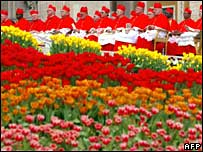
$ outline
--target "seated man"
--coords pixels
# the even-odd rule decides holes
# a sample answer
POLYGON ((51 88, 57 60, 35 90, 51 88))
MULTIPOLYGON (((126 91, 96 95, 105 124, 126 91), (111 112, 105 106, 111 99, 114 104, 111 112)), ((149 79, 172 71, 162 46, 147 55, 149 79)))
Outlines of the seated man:
MULTIPOLYGON (((157 30, 161 30, 164 31, 159 33, 159 37, 164 37, 166 36, 166 32, 169 31, 169 23, 167 18, 162 12, 162 5, 159 3, 154 3, 154 14, 155 16, 153 21, 152 24, 147 26, 147 30, 148 29, 145 33, 140 34, 140 35, 137 40, 136 47, 137 48, 146 48, 150 50, 154 50, 154 46, 153 41, 156 36, 157 32, 157 30)), ((157 43, 157 45, 155 49, 159 51, 161 53, 164 46, 164 44, 162 43, 157 43)))
POLYGON ((16 17, 18 21, 16 22, 14 26, 17 27, 22 30, 29 31, 30 24, 28 20, 26 20, 23 16, 24 13, 23 9, 19 8, 17 8, 16 13, 16 17))
POLYGON ((31 9, 30 14, 32 17, 32 21, 30 22, 30 26, 29 31, 37 31, 38 32, 46 30, 45 29, 45 24, 42 20, 38 18, 38 11, 36 10, 32 10, 31 9))
POLYGON ((8 18, 8 11, 6 10, 1 10, 1 26, 8 26, 13 25, 13 22, 9 19, 8 18))

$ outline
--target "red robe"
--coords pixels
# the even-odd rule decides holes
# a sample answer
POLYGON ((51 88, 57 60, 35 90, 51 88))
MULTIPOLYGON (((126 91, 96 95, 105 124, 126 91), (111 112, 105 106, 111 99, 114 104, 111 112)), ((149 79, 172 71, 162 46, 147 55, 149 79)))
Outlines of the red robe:
POLYGON ((169 19, 169 30, 170 32, 178 30, 179 26, 178 28, 178 24, 177 21, 173 19, 169 19))
MULTIPOLYGON (((165 15, 161 14, 160 14, 156 16, 155 16, 152 24, 150 24, 160 28, 167 30, 169 30, 169 24, 168 19, 165 15)), ((138 37, 136 45, 136 48, 146 48, 150 50, 153 50, 154 48, 154 46, 153 41, 147 41, 146 39, 139 37, 138 37)), ((157 50, 160 52, 162 52, 163 47, 164 49, 164 44, 162 43, 157 43, 156 47, 156 51, 157 50)))
POLYGON ((112 19, 108 17, 103 17, 105 18, 101 18, 100 25, 99 23, 98 28, 104 28, 111 27, 113 29, 114 28, 113 24, 114 26, 113 21, 112 19))
POLYGON ((24 18, 22 18, 15 23, 15 27, 17 27, 21 29, 22 30, 29 31, 30 25, 29 21, 24 18))
POLYGON ((9 19, 6 20, 1 23, 1 26, 8 26, 13 25, 13 22, 9 19))
POLYGON ((45 23, 40 19, 38 19, 30 22, 30 26, 29 31, 38 31, 38 32, 46 30, 45 29, 45 23))
POLYGON ((46 21, 45 22, 45 32, 46 30, 57 29, 58 27, 58 23, 60 22, 60 18, 55 15, 51 17, 48 16, 46 21))
POLYGON ((149 24, 148 20, 149 22, 148 16, 143 13, 139 15, 137 13, 136 17, 134 17, 131 23, 132 25, 132 27, 137 27, 141 29, 145 29, 145 27, 149 24))
POLYGON ((114 29, 124 27, 122 28, 126 28, 126 24, 129 23, 130 23, 129 17, 128 19, 126 16, 121 16, 123 17, 118 18, 114 27, 114 29))
POLYGON ((153 18, 149 19, 151 18, 148 18, 148 24, 146 25, 152 25, 154 21, 154 16, 153 18))
MULTIPOLYGON (((126 16, 122 16, 122 17, 117 19, 116 26, 115 24, 114 29, 121 28, 121 27, 126 28, 126 24, 129 23, 130 23, 130 18, 129 20, 126 16)), ((116 39, 114 47, 114 51, 118 51, 118 47, 124 45, 128 46, 126 45, 130 44, 132 43, 130 43, 118 41, 116 39)))
MULTIPOLYGON (((190 18, 189 19, 183 20, 179 25, 179 31, 183 33, 183 32, 187 32, 187 28, 186 30, 185 26, 186 25, 194 29, 196 29, 196 25, 195 21, 190 18)), ((183 52, 188 53, 193 53, 195 54, 196 52, 195 47, 194 47, 190 45, 186 46, 178 46, 177 49, 179 53, 180 51, 180 55, 181 54, 185 53, 183 52)))
MULTIPOLYGON (((179 47, 177 43, 176 42, 174 43, 168 42, 167 47, 167 55, 181 55, 181 52, 179 51, 179 47)), ((177 22, 175 22, 177 21, 173 19, 169 19, 169 24, 170 32, 172 32, 178 30, 179 27, 177 22)))
POLYGON ((73 29, 72 24, 75 23, 73 18, 69 16, 64 17, 66 18, 61 18, 59 24, 58 25, 58 29, 67 28, 71 29, 72 30, 73 29))
POLYGON ((94 21, 92 17, 88 16, 87 15, 85 19, 79 19, 77 23, 76 24, 76 28, 80 30, 84 30, 89 31, 94 25, 94 21))
POLYGON ((196 25, 195 21, 190 18, 189 19, 183 20, 179 25, 179 31, 182 32, 187 32, 187 28, 186 30, 185 26, 186 25, 194 29, 197 27, 195 27, 196 25))
POLYGON ((199 18, 196 22, 196 29, 202 30, 202 18, 199 18))
POLYGON ((94 21, 94 28, 97 29, 100 24, 101 20, 100 18, 98 21, 94 21))

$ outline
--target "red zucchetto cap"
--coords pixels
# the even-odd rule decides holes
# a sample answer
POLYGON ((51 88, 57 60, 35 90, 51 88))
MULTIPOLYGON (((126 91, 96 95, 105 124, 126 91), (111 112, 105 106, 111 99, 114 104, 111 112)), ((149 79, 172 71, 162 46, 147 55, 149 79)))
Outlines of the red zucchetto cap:
POLYGON ((189 8, 185 8, 184 13, 192 14, 192 12, 189 8))
POLYGON ((38 11, 36 10, 31 10, 30 13, 30 15, 38 14, 38 11))
POLYGON ((154 3, 154 8, 162 8, 162 4, 160 3, 154 3))
POLYGON ((171 14, 173 14, 173 10, 171 8, 167 8, 166 11, 167 12, 171 14))
POLYGON ((148 10, 148 14, 149 12, 154 13, 153 11, 154 9, 153 8, 149 8, 148 10))
POLYGON ((1 10, 1 14, 4 15, 8 16, 8 11, 6 10, 1 10))
POLYGON ((101 14, 97 9, 94 14, 95 15, 99 16, 100 18, 101 16, 101 14))
POLYGON ((120 4, 117 6, 117 9, 119 9, 123 11, 127 10, 126 9, 124 5, 120 4))
POLYGON ((50 4, 48 7, 48 9, 52 9, 55 13, 56 11, 56 7, 50 4))
POLYGON ((108 14, 110 11, 111 10, 106 7, 104 5, 102 8, 102 12, 103 11, 108 14))
POLYGON ((62 9, 62 11, 65 11, 70 12, 70 8, 65 5, 64 5, 62 9))
POLYGON ((88 9, 85 5, 85 7, 81 7, 80 12, 87 13, 88 13, 88 9))
POLYGON ((24 13, 23 9, 19 8, 17 8, 16 13, 17 14, 23 14, 24 13))
POLYGON ((137 7, 145 8, 145 3, 140 1, 137 3, 137 7))

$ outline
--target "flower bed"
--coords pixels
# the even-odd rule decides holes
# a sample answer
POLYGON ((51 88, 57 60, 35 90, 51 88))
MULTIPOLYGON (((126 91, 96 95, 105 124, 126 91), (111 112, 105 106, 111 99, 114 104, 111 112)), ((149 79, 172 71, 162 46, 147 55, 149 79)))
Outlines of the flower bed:
POLYGON ((137 49, 134 47, 130 45, 128 47, 124 46, 120 47, 118 53, 119 54, 125 57, 130 59, 133 64, 135 64, 134 71, 138 71, 140 69, 144 69, 149 68, 157 71, 161 71, 165 70, 174 69, 185 71, 186 71, 190 68, 192 68, 196 71, 202 71, 202 56, 200 55, 195 55, 191 53, 189 54, 185 54, 184 52, 182 60, 176 65, 175 66, 169 61, 167 56, 162 55, 156 51, 150 51, 146 49, 142 49, 142 48, 137 49))
POLYGON ((58 151, 71 150, 127 150, 131 151, 142 150, 148 151, 152 150, 156 151, 161 150, 180 151, 184 150, 184 143, 201 143, 202 139, 202 70, 197 65, 201 65, 200 57, 184 56, 182 66, 182 70, 164 70, 153 68, 157 63, 161 64, 162 60, 156 62, 156 59, 163 57, 158 55, 155 60, 154 54, 149 55, 145 54, 146 61, 153 60, 153 66, 149 65, 139 67, 135 64, 131 63, 129 59, 119 55, 113 57, 108 55, 102 56, 88 52, 80 53, 72 52, 47 56, 32 48, 24 48, 17 44, 13 44, 10 40, 5 40, 1 47, 1 118, 1 150, 39 150, 43 151, 50 150, 58 151))
POLYGON ((1 93, 2 99, 2 126, 9 126, 9 130, 2 127, 1 131, 3 142, 3 149, 8 148, 18 150, 33 150, 46 149, 83 150, 87 149, 92 150, 166 150, 172 150, 183 149, 183 143, 187 142, 202 141, 202 130, 201 126, 202 118, 201 114, 202 102, 201 92, 195 97, 190 89, 164 91, 163 89, 157 88, 154 91, 146 88, 138 87, 129 94, 126 87, 115 87, 101 88, 101 84, 95 81, 89 80, 77 81, 75 86, 65 85, 63 88, 59 79, 48 77, 44 77, 45 85, 39 85, 36 81, 24 80, 17 84, 10 84, 11 89, 7 90, 3 88, 1 93))
POLYGON ((68 37, 63 34, 56 34, 58 35, 53 35, 50 37, 52 41, 53 41, 51 46, 50 51, 51 54, 60 53, 64 53, 68 52, 73 51, 76 53, 90 52, 98 54, 100 54, 101 49, 101 45, 99 43, 85 39, 76 37, 74 36, 68 36, 68 37))
POLYGON ((1 43, 4 43, 5 40, 8 39, 15 43, 19 44, 23 47, 25 48, 28 47, 32 47, 38 50, 40 50, 39 46, 38 48, 38 43, 36 39, 31 35, 31 33, 24 31, 20 30, 20 29, 13 26, 1 26, 1 43))

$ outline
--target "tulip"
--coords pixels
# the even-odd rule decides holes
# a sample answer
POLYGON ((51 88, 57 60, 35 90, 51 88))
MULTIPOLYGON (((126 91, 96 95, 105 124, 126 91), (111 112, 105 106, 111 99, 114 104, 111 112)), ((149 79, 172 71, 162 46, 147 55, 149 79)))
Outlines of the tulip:
POLYGON ((45 118, 45 116, 40 114, 37 115, 37 120, 39 121, 43 121, 45 118))
POLYGON ((121 137, 122 142, 128 142, 129 136, 125 134, 122 134, 121 137))
POLYGON ((114 117, 114 121, 116 124, 120 124, 122 122, 122 118, 120 116, 116 116, 114 117))
POLYGON ((112 107, 116 106, 116 101, 114 100, 109 100, 107 104, 108 104, 108 106, 112 107))
POLYGON ((26 115, 25 119, 28 123, 32 123, 34 120, 35 119, 34 116, 30 115, 26 115))
POLYGON ((164 135, 163 137, 165 142, 169 142, 171 140, 171 136, 169 135, 164 135))
POLYGON ((101 131, 103 131, 101 132, 105 135, 107 135, 111 132, 110 131, 109 127, 106 127, 104 126, 101 131))
POLYGON ((78 141, 71 141, 71 145, 74 147, 78 147, 78 141))
POLYGON ((123 142, 124 143, 120 143, 120 145, 119 145, 122 150, 125 150, 127 147, 127 143, 123 142))
POLYGON ((162 122, 160 121, 156 123, 156 125, 158 128, 162 128, 162 122))
POLYGON ((111 119, 107 119, 106 121, 106 125, 110 126, 111 125, 113 121, 111 119))
POLYGON ((104 138, 103 137, 102 142, 104 145, 108 145, 111 141, 111 139, 109 138, 104 138))
POLYGON ((102 128, 102 124, 100 123, 96 123, 94 126, 96 130, 101 130, 102 128))
POLYGON ((108 109, 104 109, 102 112, 103 115, 105 116, 109 115, 110 110, 108 109))

